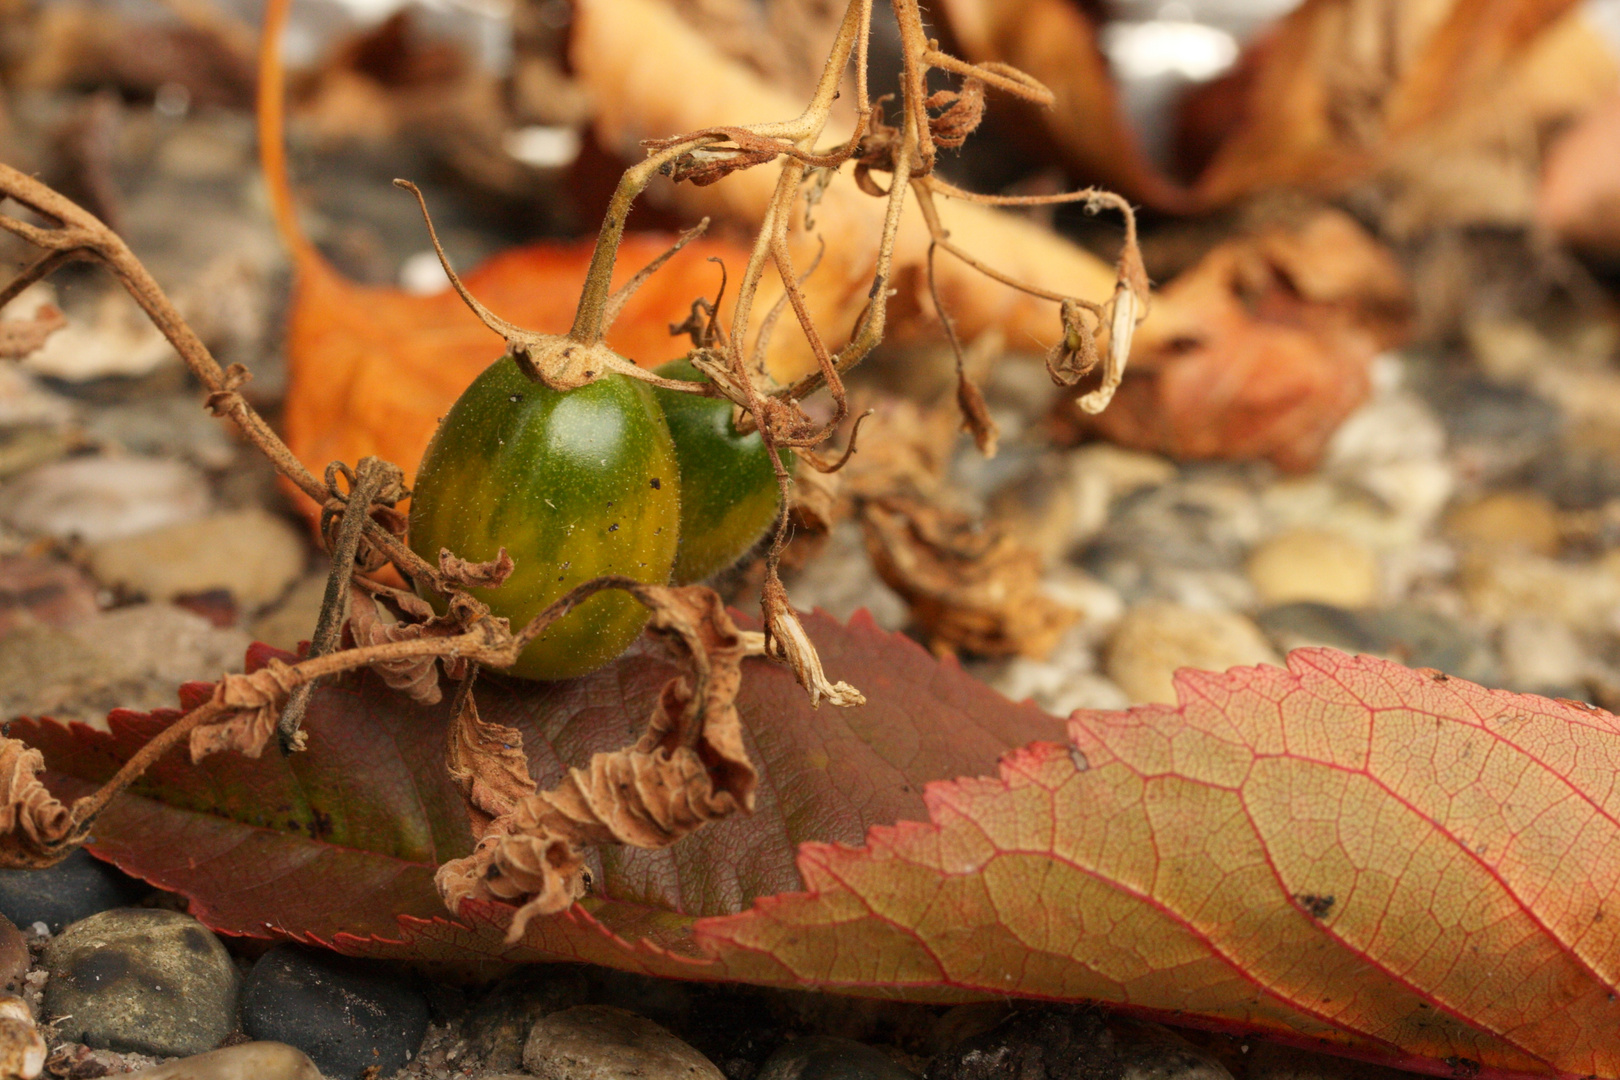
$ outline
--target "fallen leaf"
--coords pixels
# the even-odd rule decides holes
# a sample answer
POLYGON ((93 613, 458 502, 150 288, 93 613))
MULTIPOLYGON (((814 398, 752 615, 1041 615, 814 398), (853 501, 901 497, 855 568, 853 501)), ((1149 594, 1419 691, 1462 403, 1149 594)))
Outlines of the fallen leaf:
POLYGON ((1549 148, 1537 201, 1537 222, 1580 249, 1612 260, 1620 251, 1620 95, 1616 95, 1558 138, 1549 148))
POLYGON ((1495 221, 1507 212, 1528 220, 1523 190, 1539 158, 1536 134, 1588 109, 1617 83, 1615 60, 1568 0, 1308 0, 1253 39, 1228 74, 1189 90, 1179 104, 1178 162, 1187 180, 1173 180, 1147 160, 1126 122, 1090 17, 1066 0, 945 0, 941 11, 967 59, 1010 63, 1048 84, 1059 99, 1054 110, 1020 110, 1018 116, 1046 133, 1073 174, 1085 182, 1103 182, 1158 208, 1177 212, 1213 208, 1263 191, 1292 187, 1339 194, 1349 185, 1380 176, 1400 188, 1392 214, 1409 218, 1425 214, 1444 220, 1495 221))
MULTIPOLYGON (((433 865, 472 847, 460 792, 439 766, 448 708, 411 705, 367 676, 317 691, 308 716, 309 751, 252 763, 221 755, 193 768, 170 756, 99 820, 93 851, 154 884, 189 896, 193 913, 223 932, 316 941, 356 954, 493 962, 568 958, 667 975, 834 989, 936 1002, 1012 996, 1112 1002, 1136 1011, 1445 1076, 1620 1076, 1620 922, 1604 917, 1620 899, 1620 719, 1594 707, 1490 690, 1436 673, 1317 648, 1294 651, 1287 665, 1178 676, 1179 705, 1075 714, 1068 726, 1003 698, 862 619, 845 629, 820 616, 809 620, 821 651, 869 692, 865 708, 812 713, 786 671, 749 661, 739 702, 749 754, 761 770, 757 814, 715 823, 670 849, 593 852, 600 892, 555 918, 534 920, 518 944, 503 943, 512 908, 469 901, 453 921, 434 908, 433 865), (996 776, 925 783, 926 778, 979 772, 1003 754, 996 776)), ((521 731, 538 784, 624 739, 671 669, 641 651, 590 678, 555 685, 484 683, 482 703, 494 723, 521 731)), ((15 723, 13 733, 45 752, 57 797, 83 793, 175 715, 114 713, 111 735, 39 720, 15 723)))
POLYGON ((1267 458, 1288 471, 1306 470, 1317 463, 1334 429, 1368 396, 1371 359, 1403 338, 1409 304, 1407 283, 1394 258, 1342 212, 1321 210, 1299 223, 1275 225, 1223 242, 1165 288, 1153 314, 1138 332, 1133 359, 1112 405, 1098 416, 1088 416, 1068 401, 1059 405, 1060 419, 1124 445, 1187 458, 1267 458))

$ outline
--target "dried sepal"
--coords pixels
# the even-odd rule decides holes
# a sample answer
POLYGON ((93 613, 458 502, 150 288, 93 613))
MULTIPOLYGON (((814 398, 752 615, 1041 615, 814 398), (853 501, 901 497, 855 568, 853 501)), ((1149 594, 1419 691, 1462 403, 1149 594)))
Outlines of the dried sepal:
POLYGON ((1064 300, 1060 308, 1063 337, 1046 354, 1046 368, 1054 383, 1060 386, 1073 386, 1093 370, 1101 359, 1096 343, 1095 332, 1088 319, 1101 319, 1100 309, 1072 300, 1064 300))
POLYGON ((766 616, 765 647, 769 655, 788 664, 802 687, 808 692, 812 708, 818 708, 822 698, 838 708, 865 705, 866 699, 858 690, 844 681, 832 682, 825 674, 818 653, 789 601, 780 580, 773 575, 768 576, 762 588, 763 605, 766 616))
POLYGON ((189 746, 192 762, 198 762, 215 753, 233 751, 251 758, 258 758, 273 734, 282 708, 293 689, 302 681, 292 667, 273 657, 265 666, 250 674, 227 674, 216 685, 211 701, 227 710, 223 720, 195 727, 190 734, 189 746))
POLYGON ((71 810, 52 795, 38 777, 45 770, 42 753, 12 738, 0 738, 0 867, 12 869, 40 868, 57 862, 68 850, 59 846, 72 828, 71 810))
POLYGON ((654 849, 666 847, 708 822, 753 809, 757 775, 743 744, 741 723, 735 704, 743 658, 759 652, 758 636, 737 629, 718 596, 704 587, 636 586, 629 590, 652 609, 650 627, 663 635, 686 669, 665 686, 638 742, 617 752, 596 754, 584 768, 573 768, 555 789, 517 796, 520 780, 512 771, 513 762, 478 745, 503 737, 496 725, 483 725, 464 711, 458 721, 459 738, 472 743, 470 755, 456 748, 462 766, 479 757, 500 776, 500 789, 483 793, 490 806, 512 798, 511 810, 492 820, 472 855, 441 866, 435 881, 452 912, 468 897, 519 903, 508 937, 517 940, 532 917, 564 910, 587 891, 588 881, 581 850, 587 844, 621 844, 654 849))
POLYGON ((1126 200, 1110 193, 1098 193, 1087 202, 1087 210, 1092 213, 1105 206, 1119 210, 1125 218, 1126 236, 1117 265, 1117 279, 1114 294, 1108 306, 1108 347, 1104 358, 1101 385, 1080 398, 1077 403, 1082 410, 1094 415, 1103 411, 1111 401, 1123 378, 1136 328, 1147 315, 1150 303, 1150 284, 1137 240, 1134 212, 1126 200))

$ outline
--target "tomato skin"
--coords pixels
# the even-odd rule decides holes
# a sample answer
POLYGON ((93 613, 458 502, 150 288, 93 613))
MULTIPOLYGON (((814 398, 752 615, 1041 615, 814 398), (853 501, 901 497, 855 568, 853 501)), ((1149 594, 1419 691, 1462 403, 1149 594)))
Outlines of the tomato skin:
MULTIPOLYGON (((665 583, 675 562, 680 516, 679 466, 669 431, 648 386, 615 373, 564 393, 525 378, 511 357, 503 357, 483 372, 451 407, 428 447, 417 476, 410 510, 409 543, 415 552, 436 565, 441 547, 469 560, 492 560, 504 545, 516 566, 502 586, 468 590, 518 629, 573 587, 601 575, 620 574, 651 583, 665 583)), ((530 679, 560 679, 585 674, 618 656, 639 634, 648 616, 644 606, 622 591, 604 591, 549 627, 508 671, 530 679)))
MULTIPOLYGON (((776 519, 780 498, 775 472, 759 433, 740 435, 733 424, 731 401, 655 388, 673 438, 681 472, 681 533, 673 579, 678 585, 700 581, 736 562, 765 532, 776 519)), ((657 368, 656 374, 672 380, 702 382, 708 379, 684 357, 657 368)), ((792 470, 793 456, 784 453, 783 460, 792 470)))

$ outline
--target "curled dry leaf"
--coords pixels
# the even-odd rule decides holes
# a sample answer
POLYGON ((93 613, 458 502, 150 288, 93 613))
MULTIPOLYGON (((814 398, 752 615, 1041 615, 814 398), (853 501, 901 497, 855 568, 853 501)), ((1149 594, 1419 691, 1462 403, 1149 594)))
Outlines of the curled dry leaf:
POLYGON ((479 716, 476 701, 469 682, 452 719, 446 755, 447 771, 468 802, 475 835, 484 836, 494 820, 512 814, 521 800, 535 794, 536 786, 528 771, 528 760, 523 748, 522 734, 517 729, 485 721, 479 716))
MULTIPOLYGON (((438 616, 426 602, 409 593, 389 591, 390 598, 412 621, 385 622, 379 615, 377 602, 364 588, 351 584, 349 600, 349 631, 356 645, 369 646, 428 637, 452 636, 463 629, 454 618, 438 616)), ((431 655, 378 660, 368 665, 391 687, 424 704, 437 703, 442 696, 439 680, 439 660, 431 655)), ((446 658, 446 672, 457 678, 464 672, 464 662, 446 658)))
POLYGON ((250 758, 258 758, 274 732, 282 707, 299 680, 291 667, 279 659, 271 659, 265 666, 249 674, 226 674, 215 687, 212 700, 230 710, 222 720, 197 726, 190 734, 190 751, 193 762, 227 751, 234 751, 250 758))
POLYGON ((1615 95, 1569 130, 1559 135, 1549 149, 1537 199, 1536 217, 1541 225, 1585 251, 1611 261, 1620 256, 1620 95, 1615 95))
POLYGON ((446 549, 441 550, 439 560, 440 570, 448 582, 465 587, 493 587, 504 583, 514 570, 514 563, 505 548, 500 547, 494 560, 482 562, 473 562, 455 555, 446 549))
POLYGON ((481 813, 504 804, 510 807, 490 822, 472 855, 443 865, 434 879, 450 910, 459 911, 466 900, 497 900, 518 903, 509 937, 515 941, 533 916, 562 912, 590 888, 582 851, 585 845, 617 844, 650 849, 664 848, 709 822, 753 809, 757 775, 744 745, 736 703, 743 657, 759 652, 757 636, 737 629, 716 593, 700 586, 675 587, 641 586, 636 595, 653 610, 649 625, 665 638, 687 670, 665 684, 639 741, 619 751, 595 754, 584 768, 570 769, 560 785, 538 793, 511 756, 512 730, 482 723, 468 704, 458 717, 451 745, 452 772, 481 813))
POLYGON ((1138 329, 1133 363, 1108 411, 1091 418, 1064 403, 1059 416, 1121 444, 1188 458, 1268 458, 1286 470, 1307 470, 1318 460, 1332 431, 1368 394, 1370 360, 1403 338, 1408 311, 1408 286, 1395 260, 1347 215, 1323 209, 1296 226, 1277 225, 1223 243, 1162 291, 1153 316, 1138 329))
POLYGON ((937 653, 961 649, 984 656, 1023 655, 1044 658, 1079 615, 1041 593, 1041 557, 996 526, 938 507, 918 498, 892 495, 863 501, 859 511, 868 553, 879 576, 908 602, 912 617, 937 653))
POLYGON ((53 864, 64 852, 52 855, 51 847, 66 836, 71 826, 71 813, 68 807, 53 796, 39 778, 45 767, 43 754, 14 738, 0 738, 0 866, 11 869, 37 868, 53 864))

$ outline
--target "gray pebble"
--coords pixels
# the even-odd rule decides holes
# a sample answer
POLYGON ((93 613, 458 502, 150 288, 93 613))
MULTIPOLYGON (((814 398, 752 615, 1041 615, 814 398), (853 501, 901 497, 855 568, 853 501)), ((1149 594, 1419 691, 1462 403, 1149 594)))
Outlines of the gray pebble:
POLYGON ((416 1054, 428 1029, 429 1011, 425 997, 390 968, 318 950, 279 944, 259 958, 243 984, 242 1031, 254 1038, 286 1042, 301 1049, 328 1076, 342 1078, 359 1077, 367 1068, 376 1067, 382 1077, 392 1075, 416 1054))
POLYGON ((1299 602, 1272 607, 1258 614, 1256 621, 1282 652, 1308 646, 1327 646, 1347 652, 1386 656, 1410 667, 1426 667, 1487 685, 1495 683, 1499 676, 1496 662, 1484 638, 1443 615, 1406 604, 1383 610, 1352 611, 1316 602, 1299 602))
POLYGON ((553 1013, 537 1022, 531 1030, 523 1052, 523 1065, 530 1073, 545 1080, 624 1080, 625 1076, 643 1080, 725 1080, 720 1070, 698 1051, 657 1024, 627 1010, 605 1005, 583 1005, 553 1013))
POLYGON ((1024 1080, 1122 1080, 1122 1068, 1114 1038, 1096 1012, 1070 1008, 1054 1007, 1022 1011, 985 1033, 968 1038, 933 1059, 926 1072, 927 1080, 1005 1080, 1008 1076, 1024 1080))
POLYGON ((103 1048, 165 1056, 186 1056, 212 1050, 234 1027, 239 979, 234 963, 214 934, 191 916, 168 910, 124 908, 106 911, 70 925, 47 945, 41 962, 49 975, 44 1002, 45 1015, 57 1019, 57 1038, 103 1048))
POLYGON ((124 874, 111 864, 96 859, 81 847, 54 866, 41 870, 0 870, 0 913, 18 927, 26 929, 43 922, 52 933, 58 933, 67 925, 104 911, 128 905, 151 891, 150 887, 124 874))

